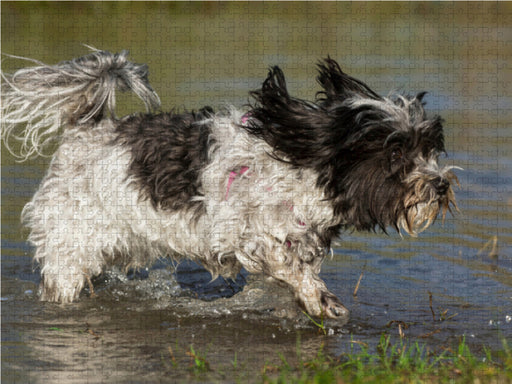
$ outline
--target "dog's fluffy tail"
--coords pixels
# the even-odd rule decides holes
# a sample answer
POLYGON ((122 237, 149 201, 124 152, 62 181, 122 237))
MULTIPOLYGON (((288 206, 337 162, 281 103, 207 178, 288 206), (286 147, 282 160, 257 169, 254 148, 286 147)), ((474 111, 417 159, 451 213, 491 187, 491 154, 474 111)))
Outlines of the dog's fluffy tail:
POLYGON ((135 64, 127 60, 128 51, 115 54, 105 51, 94 50, 93 52, 85 56, 51 66, 34 60, 22 58, 34 62, 38 66, 21 69, 11 75, 2 73, 1 115, 2 139, 8 150, 14 155, 22 160, 39 155, 44 155, 44 151, 53 140, 60 128, 70 124, 79 125, 111 116, 115 119, 115 89, 124 91, 131 90, 145 103, 147 110, 157 109, 160 105, 160 99, 147 80, 148 71, 147 66, 135 64), (14 141, 20 142, 14 147, 14 141))

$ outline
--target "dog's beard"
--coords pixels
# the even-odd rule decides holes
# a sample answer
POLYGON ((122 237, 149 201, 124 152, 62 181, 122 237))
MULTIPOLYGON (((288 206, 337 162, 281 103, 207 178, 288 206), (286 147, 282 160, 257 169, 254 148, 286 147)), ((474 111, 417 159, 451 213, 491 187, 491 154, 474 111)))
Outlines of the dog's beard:
POLYGON ((453 183, 460 185, 457 176, 450 170, 458 167, 446 167, 440 172, 442 176, 449 184, 445 193, 439 195, 433 185, 433 175, 418 173, 412 173, 407 179, 407 183, 411 186, 404 199, 405 210, 398 218, 397 223, 397 227, 403 230, 411 236, 415 236, 429 227, 436 219, 441 211, 443 223, 448 211, 452 212, 452 207, 459 212, 456 202, 455 197, 452 187, 453 183))

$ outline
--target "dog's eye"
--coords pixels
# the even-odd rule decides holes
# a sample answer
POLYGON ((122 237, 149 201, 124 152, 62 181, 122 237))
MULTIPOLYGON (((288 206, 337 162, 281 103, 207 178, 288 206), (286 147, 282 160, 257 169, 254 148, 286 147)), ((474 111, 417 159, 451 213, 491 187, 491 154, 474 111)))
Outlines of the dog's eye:
POLYGON ((400 149, 396 149, 391 152, 391 161, 394 162, 400 161, 403 157, 402 151, 400 149))
POLYGON ((403 169, 404 165, 404 158, 402 150, 398 148, 396 148, 391 151, 389 159, 388 168, 389 166, 389 173, 394 174, 400 170, 403 169))

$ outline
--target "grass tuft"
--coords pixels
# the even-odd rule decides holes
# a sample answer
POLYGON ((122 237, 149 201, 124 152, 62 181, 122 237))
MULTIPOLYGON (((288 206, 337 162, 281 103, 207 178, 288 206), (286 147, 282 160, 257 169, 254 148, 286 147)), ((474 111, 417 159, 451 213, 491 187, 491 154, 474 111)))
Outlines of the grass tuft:
MULTIPOLYGON (((297 339, 296 358, 292 364, 282 352, 276 352, 281 362, 274 364, 265 363, 261 369, 250 367, 241 362, 236 352, 228 367, 212 367, 206 358, 206 353, 198 352, 192 344, 184 353, 190 361, 188 369, 192 382, 194 377, 200 381, 217 382, 232 381, 235 377, 237 382, 250 382, 274 384, 289 383, 305 384, 310 383, 322 384, 327 383, 441 383, 512 383, 512 352, 506 340, 503 340, 503 349, 499 351, 484 349, 482 355, 474 355, 463 337, 454 348, 444 348, 440 351, 433 351, 418 341, 410 342, 404 337, 394 343, 389 335, 383 334, 376 346, 372 347, 362 341, 350 339, 350 351, 335 357, 325 352, 322 344, 314 358, 304 359, 301 353, 300 335, 297 339)), ((172 371, 179 369, 178 346, 168 349, 172 371)))
POLYGON ((503 350, 499 355, 499 362, 495 361, 490 350, 485 350, 485 357, 480 359, 472 353, 463 338, 457 346, 455 351, 448 348, 439 354, 434 353, 425 346, 417 342, 410 344, 401 339, 399 343, 392 344, 390 336, 382 335, 373 354, 367 344, 351 340, 351 351, 336 358, 326 355, 321 348, 316 357, 308 361, 300 361, 294 368, 287 362, 280 367, 276 367, 264 373, 263 378, 264 383, 419 383, 434 383, 443 382, 466 383, 512 383, 512 355, 505 340, 503 350))
POLYGON ((208 361, 206 359, 206 355, 202 355, 194 350, 193 346, 191 344, 190 347, 190 351, 187 351, 185 354, 191 358, 190 367, 194 372, 195 373, 202 373, 210 371, 210 365, 208 361))
POLYGON ((327 331, 325 327, 324 322, 323 313, 322 315, 319 322, 313 319, 307 312, 303 311, 302 311, 305 316, 318 328, 319 332, 321 332, 325 335, 327 335, 327 331))

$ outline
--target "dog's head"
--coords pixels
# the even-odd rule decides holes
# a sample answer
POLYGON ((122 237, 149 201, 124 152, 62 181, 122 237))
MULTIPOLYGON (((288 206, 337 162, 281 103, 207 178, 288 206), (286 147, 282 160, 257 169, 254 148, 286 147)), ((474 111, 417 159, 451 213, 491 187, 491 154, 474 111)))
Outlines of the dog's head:
POLYGON ((438 116, 431 118, 426 117, 423 100, 425 92, 409 98, 399 95, 392 97, 381 97, 362 82, 345 74, 334 60, 328 58, 320 63, 318 81, 324 90, 318 93, 316 102, 309 102, 291 97, 287 90, 284 75, 278 67, 272 68, 261 89, 251 93, 256 101, 251 113, 252 119, 247 129, 267 141, 274 151, 272 156, 298 167, 314 168, 318 176, 317 185, 325 189, 327 195, 333 202, 336 216, 342 226, 359 230, 372 230, 378 227, 384 230, 390 226, 414 235, 428 227, 442 210, 443 218, 447 211, 456 206, 452 185, 457 179, 450 167, 439 167, 438 157, 445 152, 442 119, 438 116))

